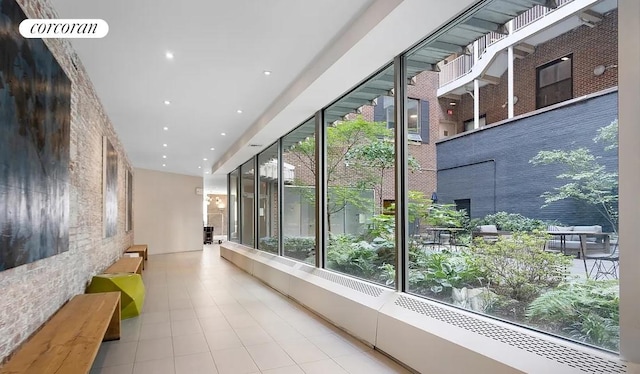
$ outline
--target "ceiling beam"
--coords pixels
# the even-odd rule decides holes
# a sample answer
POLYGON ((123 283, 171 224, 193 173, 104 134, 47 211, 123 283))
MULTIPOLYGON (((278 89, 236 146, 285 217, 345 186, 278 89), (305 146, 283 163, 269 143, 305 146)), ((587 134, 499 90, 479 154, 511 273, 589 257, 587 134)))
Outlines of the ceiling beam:
POLYGON ((407 59, 407 67, 414 68, 418 69, 422 71, 435 71, 436 69, 436 65, 434 64, 428 63, 426 62, 409 59, 407 59))
POLYGON ((520 43, 516 45, 515 44, 514 49, 519 50, 526 53, 531 54, 535 52, 535 46, 525 43, 520 43))
POLYGON ((343 116, 349 113, 355 113, 357 109, 359 106, 354 107, 341 105, 340 103, 335 103, 337 104, 332 105, 328 108, 330 113, 343 116))
POLYGON ((353 97, 351 93, 348 96, 340 100, 337 104, 342 105, 342 104, 346 105, 350 105, 352 104, 358 107, 362 105, 369 105, 371 101, 371 99, 369 99, 353 97))
POLYGON ((428 49, 433 49, 450 52, 453 53, 463 53, 464 49, 464 47, 462 46, 450 43, 449 43, 437 41, 430 43, 425 46, 428 49))
POLYGON ((441 98, 445 98, 447 99, 454 100, 458 101, 461 100, 461 95, 456 94, 452 93, 448 93, 443 95, 442 94, 441 98))
POLYGON ((579 18, 583 21, 594 23, 595 23, 599 22, 603 20, 603 16, 599 13, 596 12, 589 9, 587 9, 580 13, 579 18))
POLYGON ((369 87, 364 87, 355 90, 354 93, 371 94, 376 95, 376 97, 381 95, 385 95, 388 93, 388 89, 384 89, 369 87))
POLYGON ((491 84, 492 84, 496 85, 500 83, 501 78, 489 75, 484 74, 478 79, 491 84))
POLYGON ((462 24, 465 25, 488 32, 488 31, 492 31, 497 32, 502 29, 502 25, 489 21, 477 18, 472 17, 462 24))

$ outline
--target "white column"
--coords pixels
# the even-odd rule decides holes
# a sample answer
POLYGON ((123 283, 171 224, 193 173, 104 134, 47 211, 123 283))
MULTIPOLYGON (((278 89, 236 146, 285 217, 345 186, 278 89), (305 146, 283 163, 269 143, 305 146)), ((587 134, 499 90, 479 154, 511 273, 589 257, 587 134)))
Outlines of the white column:
MULTIPOLYGON (((474 79, 474 89, 473 93, 474 105, 474 129, 479 129, 479 83, 477 79, 474 79)), ((478 62, 479 54, 478 41, 476 40, 473 44, 473 60, 474 66, 478 62)))
POLYGON ((480 108, 479 107, 479 83, 478 79, 474 79, 474 92, 473 96, 474 100, 474 129, 478 129, 479 127, 480 108))
MULTIPOLYGON (((637 35, 640 35, 640 2, 636 0, 618 0, 618 16, 619 38, 618 42, 619 60, 618 78, 619 86, 619 221, 620 275, 620 352, 623 359, 640 365, 640 362, 640 286, 640 271, 638 271, 640 262, 640 252, 637 245, 640 239, 639 231, 640 225, 640 196, 638 192, 640 185, 640 174, 637 169, 640 164, 640 128, 637 124, 640 116, 640 45, 637 35)), ((639 365, 634 365, 635 370, 640 369, 639 365)), ((606 72, 613 74, 615 70, 606 72)))
MULTIPOLYGON (((509 119, 514 117, 514 66, 513 68, 514 56, 513 45, 508 47, 508 117, 509 119)), ((508 29, 510 35, 513 31, 513 21, 508 22, 508 29)))

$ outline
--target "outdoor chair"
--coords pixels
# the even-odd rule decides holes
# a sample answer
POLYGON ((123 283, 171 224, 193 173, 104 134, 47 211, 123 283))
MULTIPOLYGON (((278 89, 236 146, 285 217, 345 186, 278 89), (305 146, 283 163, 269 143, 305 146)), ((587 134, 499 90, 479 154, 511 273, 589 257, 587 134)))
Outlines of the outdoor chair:
POLYGON ((619 257, 618 240, 616 239, 611 245, 608 252, 600 253, 593 253, 584 255, 586 260, 595 260, 589 272, 588 277, 595 280, 602 279, 618 279, 619 257))
POLYGON ((474 238, 479 236, 483 238, 485 242, 493 243, 497 242, 499 233, 495 225, 482 225, 476 227, 476 231, 473 232, 472 235, 474 238))

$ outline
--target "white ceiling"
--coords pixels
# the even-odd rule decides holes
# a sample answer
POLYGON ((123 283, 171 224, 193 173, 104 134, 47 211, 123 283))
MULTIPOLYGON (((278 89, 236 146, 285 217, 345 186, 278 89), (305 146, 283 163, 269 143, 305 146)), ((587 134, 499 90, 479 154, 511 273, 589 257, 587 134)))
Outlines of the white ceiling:
POLYGON ((248 147, 249 143, 269 144, 365 77, 475 1, 465 0, 444 3, 436 0, 241 0, 225 1, 183 0, 179 2, 153 0, 51 0, 60 18, 102 18, 110 25, 109 34, 103 39, 76 39, 72 41, 83 64, 87 70, 134 167, 205 177, 205 187, 212 192, 223 192, 226 187, 226 173, 262 148, 248 147), (174 52, 174 60, 165 58, 166 51, 174 52), (205 175, 213 169, 217 175, 205 175), (265 77, 264 69, 273 73, 265 77))

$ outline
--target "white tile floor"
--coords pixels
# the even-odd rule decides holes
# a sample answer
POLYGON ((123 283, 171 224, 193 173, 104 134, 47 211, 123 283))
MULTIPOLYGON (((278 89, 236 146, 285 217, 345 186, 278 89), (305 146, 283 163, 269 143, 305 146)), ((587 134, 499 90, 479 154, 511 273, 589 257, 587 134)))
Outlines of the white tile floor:
POLYGON ((409 373, 404 368, 347 335, 219 257, 219 245, 206 245, 203 251, 150 256, 143 276, 146 288, 146 299, 142 316, 122 321, 121 340, 102 344, 91 373, 128 374, 187 374, 208 373, 232 374, 253 373, 277 374, 312 373, 330 374, 347 373, 409 373))

